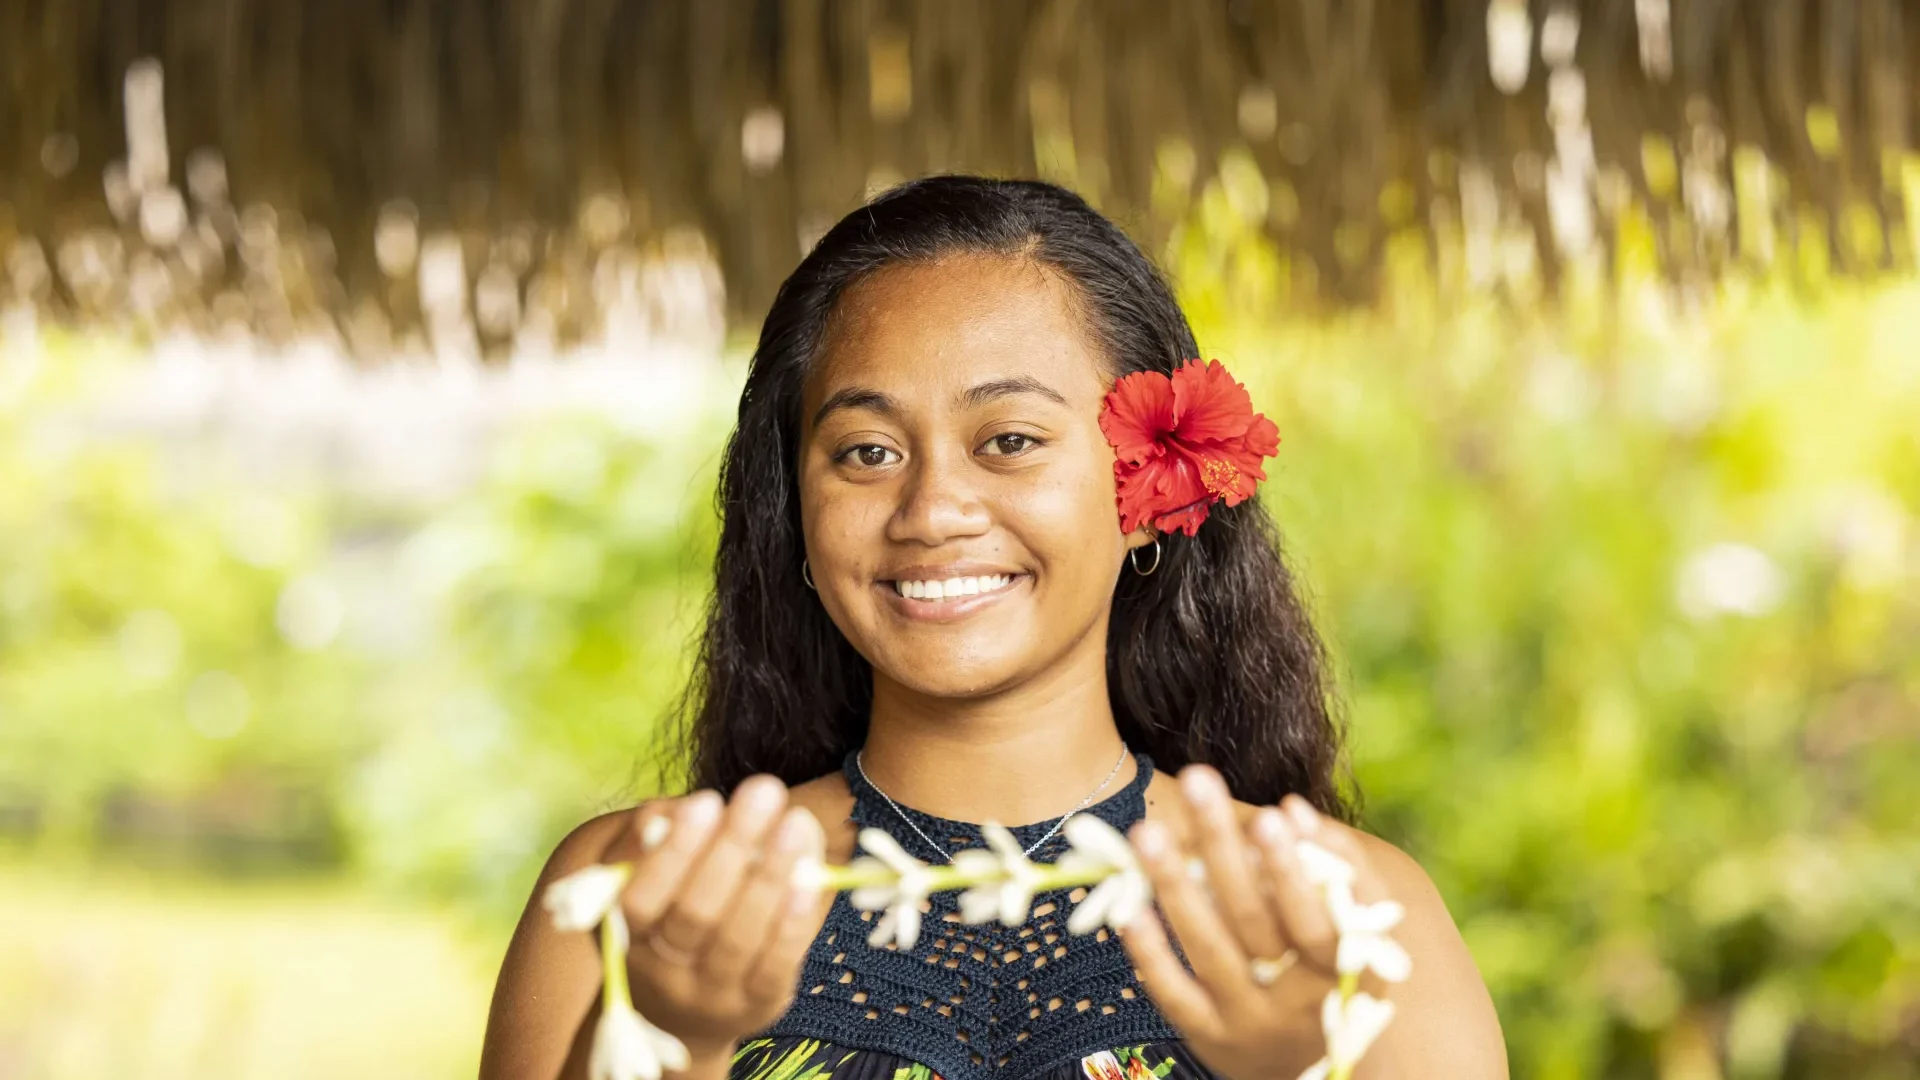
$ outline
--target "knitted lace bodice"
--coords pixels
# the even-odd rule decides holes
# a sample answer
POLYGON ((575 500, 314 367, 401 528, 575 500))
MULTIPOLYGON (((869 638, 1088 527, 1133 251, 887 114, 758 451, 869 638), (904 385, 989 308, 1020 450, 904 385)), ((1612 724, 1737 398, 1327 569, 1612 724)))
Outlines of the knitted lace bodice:
MULTIPOLYGON (((1078 937, 1066 933, 1066 917, 1085 889, 1045 892, 1036 897, 1030 919, 1020 926, 960 923, 955 891, 930 896, 919 938, 909 951, 866 943, 877 913, 859 911, 838 894, 806 958, 794 1005, 758 1037, 798 1036, 841 1047, 887 1052, 921 1064, 948 1080, 1026 1080, 1105 1049, 1178 1039, 1139 984, 1121 941, 1107 927, 1078 937)), ((892 835, 912 855, 932 863, 944 862, 861 775, 850 752, 842 765, 854 801, 849 818, 857 828, 876 827, 892 835)), ((1126 786, 1082 810, 1124 831, 1145 814, 1144 792, 1154 772, 1150 757, 1136 752, 1137 774, 1126 786)), ((901 807, 917 826, 951 852, 985 845, 979 827, 901 807)), ((1064 836, 1057 832, 1029 857, 1050 864, 1069 848, 1064 836)), ((1057 818, 1010 829, 1023 847, 1040 839, 1057 818)))

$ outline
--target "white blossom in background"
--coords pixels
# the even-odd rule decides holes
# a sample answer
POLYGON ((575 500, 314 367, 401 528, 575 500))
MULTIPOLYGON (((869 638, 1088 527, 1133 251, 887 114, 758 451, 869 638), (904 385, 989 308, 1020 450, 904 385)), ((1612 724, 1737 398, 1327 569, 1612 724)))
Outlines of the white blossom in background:
POLYGON ((582 932, 593 929, 611 912, 630 873, 623 868, 607 865, 592 865, 556 880, 543 893, 543 905, 556 929, 571 932, 582 932))
POLYGON ((1697 621, 1723 615, 1758 617, 1777 607, 1785 591, 1784 576, 1770 557, 1751 545, 1723 541, 1689 555, 1679 570, 1676 590, 1679 605, 1688 616, 1697 621))
POLYGON ((1138 917, 1152 899, 1150 885, 1131 847, 1121 833, 1102 819, 1089 815, 1075 815, 1062 830, 1072 848, 1060 858, 1059 865, 1072 868, 1105 867, 1110 871, 1108 876, 1092 888, 1069 916, 1067 927, 1070 934, 1087 934, 1104 923, 1117 932, 1138 917))
POLYGON ((1298 1080, 1326 1080, 1330 1077, 1346 1077, 1391 1020, 1395 1010, 1392 1003, 1361 992, 1343 999, 1339 991, 1330 991, 1323 1004, 1322 1015, 1323 1031, 1328 1047, 1326 1056, 1303 1072, 1298 1080))
POLYGON ((878 948, 891 939, 900 950, 910 949, 917 939, 922 915, 919 905, 931 891, 929 867, 906 853, 892 836, 879 829, 870 827, 860 830, 859 841, 862 849, 870 853, 851 864, 854 868, 871 869, 878 863, 898 876, 890 883, 862 886, 851 891, 849 902, 857 909, 882 912, 869 935, 869 945, 878 948))
POLYGON ((958 901, 962 920, 973 925, 997 918, 1006 926, 1017 926, 1027 920, 1040 877, 1040 871, 1027 857, 1024 850, 1008 829, 995 822, 987 822, 981 829, 989 849, 971 849, 956 853, 951 863, 963 872, 984 879, 982 883, 964 891, 958 901))

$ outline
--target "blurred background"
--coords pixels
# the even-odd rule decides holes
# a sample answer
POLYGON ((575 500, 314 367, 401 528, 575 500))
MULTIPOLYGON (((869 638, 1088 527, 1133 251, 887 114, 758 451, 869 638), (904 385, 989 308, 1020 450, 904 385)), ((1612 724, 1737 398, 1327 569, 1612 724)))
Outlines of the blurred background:
POLYGON ((707 584, 714 470, 764 305, 812 240, 877 189, 934 170, 1041 176, 1071 184, 1120 221, 1171 274, 1209 355, 1227 360, 1284 432, 1268 498, 1337 655, 1368 826, 1420 858, 1442 890, 1497 998, 1518 1077, 1920 1077, 1920 152, 1920 9, 1908 0, 518 0, 0 0, 0 1078, 471 1076, 499 954, 544 855, 574 822, 647 794, 707 584))

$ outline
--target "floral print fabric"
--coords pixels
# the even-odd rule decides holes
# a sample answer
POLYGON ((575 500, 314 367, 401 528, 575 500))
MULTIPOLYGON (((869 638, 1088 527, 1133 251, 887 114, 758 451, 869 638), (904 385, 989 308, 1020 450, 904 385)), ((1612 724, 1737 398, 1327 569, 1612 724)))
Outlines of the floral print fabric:
MULTIPOLYGON (((816 1039, 789 1036, 754 1039, 743 1044, 733 1058, 728 1080, 946 1080, 940 1074, 919 1063, 888 1053, 840 1046, 816 1039)), ((1049 1069, 1039 1076, 1020 1080, 1217 1080, 1180 1042, 1158 1042, 1104 1050, 1049 1069)))

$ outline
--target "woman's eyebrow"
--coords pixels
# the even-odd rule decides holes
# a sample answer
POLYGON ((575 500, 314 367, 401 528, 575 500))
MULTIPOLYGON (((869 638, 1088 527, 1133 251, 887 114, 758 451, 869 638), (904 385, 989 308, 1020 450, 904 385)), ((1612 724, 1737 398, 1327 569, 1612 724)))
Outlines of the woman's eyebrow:
POLYGON ((962 394, 961 401, 966 407, 974 407, 999 398, 1019 394, 1033 394, 1042 396, 1062 405, 1067 404, 1065 398, 1052 388, 1029 376, 1016 376, 982 383, 971 387, 962 394))
POLYGON ((843 388, 830 395, 815 414, 812 423, 816 429, 825 417, 836 410, 847 409, 868 409, 879 413, 891 419, 898 419, 901 410, 892 398, 879 391, 856 386, 843 388))
MULTIPOLYGON (((1015 376, 981 383, 969 388, 960 395, 960 404, 970 408, 1004 397, 1020 394, 1034 394, 1063 405, 1068 404, 1061 394, 1038 380, 1028 376, 1015 376)), ((832 412, 843 409, 867 409, 897 421, 901 411, 894 399, 882 392, 864 387, 844 387, 830 395, 814 415, 812 423, 815 428, 832 412)))

